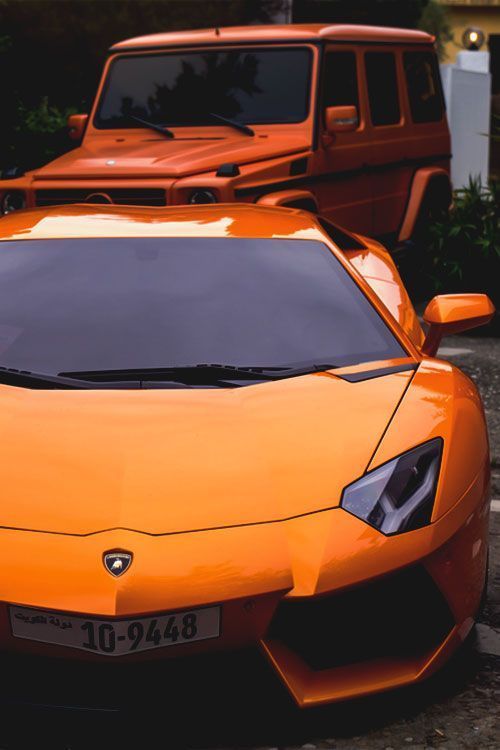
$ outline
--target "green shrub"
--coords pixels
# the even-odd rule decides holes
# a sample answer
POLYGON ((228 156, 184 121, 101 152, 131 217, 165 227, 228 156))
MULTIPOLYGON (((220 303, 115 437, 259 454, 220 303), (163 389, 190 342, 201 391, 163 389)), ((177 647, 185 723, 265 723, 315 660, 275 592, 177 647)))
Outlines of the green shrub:
POLYGON ((17 122, 14 127, 15 138, 21 147, 24 162, 23 166, 41 166, 75 145, 69 141, 67 133, 67 119, 69 115, 78 112, 75 107, 62 108, 55 106, 49 105, 48 96, 43 96, 37 106, 30 108, 21 103, 18 107, 17 114, 17 122))
POLYGON ((450 17, 448 8, 437 0, 430 0, 424 8, 419 22, 418 27, 436 37, 436 47, 439 59, 443 61, 447 58, 446 49, 446 45, 454 39, 450 17))
POLYGON ((423 238, 424 256, 423 268, 425 283, 430 293, 447 293, 466 291, 488 293, 496 305, 500 307, 500 183, 492 182, 489 187, 483 187, 478 179, 471 178, 467 187, 456 191, 454 195, 454 203, 451 215, 447 215, 435 220, 428 227, 423 238))
POLYGON ((18 111, 20 124, 16 127, 16 131, 34 134, 53 134, 65 128, 68 116, 72 114, 76 113, 76 108, 69 108, 63 109, 53 106, 49 106, 48 96, 44 96, 41 100, 38 106, 34 109, 30 109, 21 104, 18 111))
POLYGON ((50 105, 48 98, 44 95, 36 105, 30 108, 18 100, 17 105, 12 113, 11 134, 10 143, 4 145, 4 162, 1 166, 11 166, 16 165, 26 169, 42 166, 57 156, 75 146, 70 140, 67 133, 67 117, 77 111, 75 107, 62 108, 50 105))
POLYGON ((492 141, 497 143, 500 142, 500 115, 492 114, 492 131, 489 137, 492 141))

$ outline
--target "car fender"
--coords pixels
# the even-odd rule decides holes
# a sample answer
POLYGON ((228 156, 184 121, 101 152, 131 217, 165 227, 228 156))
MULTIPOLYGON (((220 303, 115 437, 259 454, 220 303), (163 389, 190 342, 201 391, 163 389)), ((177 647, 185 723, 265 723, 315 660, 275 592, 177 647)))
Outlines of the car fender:
POLYGON ((384 246, 372 239, 359 235, 355 235, 362 242, 363 249, 344 251, 344 254, 381 300, 418 349, 424 344, 424 334, 415 310, 395 264, 390 254, 384 246))
POLYGON ((476 484, 482 488, 477 497, 484 498, 489 497, 489 449, 484 411, 476 386, 465 374, 449 363, 441 360, 426 358, 421 363, 389 425, 380 444, 376 450, 368 470, 372 470, 408 450, 431 439, 439 437, 444 441, 441 469, 432 521, 434 522, 450 512, 461 499, 467 496, 468 490, 476 484))
POLYGON ((427 201, 439 208, 448 209, 452 202, 452 192, 449 174, 445 169, 437 167, 426 167, 416 171, 412 182, 405 214, 399 231, 398 242, 404 242, 410 240, 414 235, 421 212, 427 201))

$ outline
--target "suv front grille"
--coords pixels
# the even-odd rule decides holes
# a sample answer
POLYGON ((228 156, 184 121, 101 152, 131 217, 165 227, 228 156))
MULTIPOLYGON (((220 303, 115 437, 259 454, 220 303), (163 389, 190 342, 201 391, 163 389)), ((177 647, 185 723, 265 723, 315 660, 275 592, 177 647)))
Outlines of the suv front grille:
POLYGON ((36 206, 42 207, 47 206, 72 204, 85 202, 103 204, 109 203, 123 205, 162 206, 166 205, 166 193, 164 189, 156 188, 109 188, 97 186, 95 188, 75 189, 49 189, 37 190, 35 194, 36 206))

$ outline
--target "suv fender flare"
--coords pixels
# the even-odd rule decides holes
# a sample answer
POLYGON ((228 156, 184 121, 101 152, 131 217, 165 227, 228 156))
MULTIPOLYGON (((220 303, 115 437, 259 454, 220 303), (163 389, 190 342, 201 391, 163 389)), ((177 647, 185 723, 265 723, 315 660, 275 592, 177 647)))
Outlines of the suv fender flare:
POLYGON ((287 190, 269 193, 259 198, 256 203, 260 205, 275 206, 282 206, 292 208, 306 210, 314 213, 318 213, 318 204, 314 195, 309 191, 291 189, 287 190))
POLYGON ((404 217, 399 231, 398 238, 399 243, 411 240, 414 235, 420 221, 426 219, 429 213, 435 210, 449 210, 452 203, 452 189, 449 174, 446 170, 438 167, 424 167, 415 172, 404 217))

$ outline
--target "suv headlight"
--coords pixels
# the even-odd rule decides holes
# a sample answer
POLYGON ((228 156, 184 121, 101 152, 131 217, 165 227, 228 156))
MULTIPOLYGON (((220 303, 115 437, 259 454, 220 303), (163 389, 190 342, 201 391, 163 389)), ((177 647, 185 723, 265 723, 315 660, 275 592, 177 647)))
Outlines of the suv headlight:
POLYGON ((442 438, 436 438, 411 450, 375 469, 344 489, 340 506, 386 535, 398 534, 420 528, 430 523, 433 507, 441 459, 443 442, 442 438))
POLYGON ((204 188, 200 188, 193 191, 189 198, 189 203, 194 204, 208 204, 217 202, 217 198, 216 194, 212 191, 204 188))
POLYGON ((18 210, 22 209, 26 207, 26 199, 25 194, 21 191, 18 190, 5 193, 1 201, 1 210, 2 214, 7 214, 12 212, 18 210))

